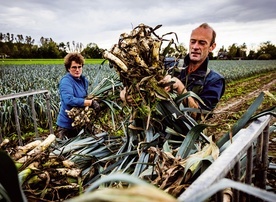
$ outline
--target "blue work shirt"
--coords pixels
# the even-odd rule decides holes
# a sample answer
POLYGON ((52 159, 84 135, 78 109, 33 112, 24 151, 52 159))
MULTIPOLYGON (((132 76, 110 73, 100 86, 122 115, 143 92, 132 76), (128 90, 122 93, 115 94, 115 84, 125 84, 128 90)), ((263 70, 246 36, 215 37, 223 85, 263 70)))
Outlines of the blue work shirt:
POLYGON ((71 129, 73 120, 69 118, 65 110, 70 110, 74 107, 84 107, 84 101, 88 94, 88 80, 82 74, 80 78, 76 78, 74 77, 69 73, 67 73, 60 81, 59 85, 60 101, 60 110, 57 119, 57 125, 63 128, 71 129))
POLYGON ((168 69, 172 67, 176 67, 178 64, 179 60, 174 57, 166 57, 164 60, 164 65, 166 69, 168 69))
POLYGON ((188 68, 187 68, 190 61, 189 55, 187 55, 184 59, 184 64, 183 69, 178 77, 183 83, 188 91, 192 91, 198 95, 203 101, 206 104, 204 105, 199 102, 200 108, 208 110, 211 110, 215 108, 220 99, 224 93, 225 89, 225 81, 224 77, 217 72, 213 70, 208 69, 208 63, 209 59, 207 57, 206 59, 202 64, 196 71, 189 74, 188 73, 188 68))

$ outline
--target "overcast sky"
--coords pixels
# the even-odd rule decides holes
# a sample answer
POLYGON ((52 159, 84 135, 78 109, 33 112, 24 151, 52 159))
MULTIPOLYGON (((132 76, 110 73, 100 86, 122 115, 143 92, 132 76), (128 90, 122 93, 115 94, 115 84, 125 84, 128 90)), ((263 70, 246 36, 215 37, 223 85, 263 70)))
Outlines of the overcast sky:
POLYGON ((234 43, 241 45, 245 42, 248 48, 252 48, 257 46, 263 42, 269 41, 276 45, 276 0, 170 0, 61 0, 2 0, 0 8, 0 32, 4 34, 8 33, 16 35, 31 36, 38 44, 41 37, 48 38, 52 38, 56 43, 76 41, 85 45, 89 43, 95 43, 101 48, 110 49, 113 44, 117 43, 121 33, 125 32, 129 33, 136 26, 141 23, 153 27, 160 24, 163 26, 155 32, 160 36, 169 32, 176 32, 181 43, 188 47, 191 30, 204 22, 208 23, 217 31, 217 46, 215 53, 223 46, 226 48, 234 43))

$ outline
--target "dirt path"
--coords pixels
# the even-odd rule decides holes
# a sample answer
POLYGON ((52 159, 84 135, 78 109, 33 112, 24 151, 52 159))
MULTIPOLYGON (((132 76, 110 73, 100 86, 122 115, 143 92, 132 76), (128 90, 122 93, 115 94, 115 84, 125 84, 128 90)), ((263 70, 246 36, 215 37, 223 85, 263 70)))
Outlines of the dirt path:
MULTIPOLYGON (((228 131, 230 125, 238 120, 239 116, 243 114, 257 97, 260 93, 264 91, 268 91, 276 96, 276 71, 267 74, 263 74, 256 78, 250 79, 232 84, 227 84, 226 89, 224 95, 214 111, 214 114, 212 118, 208 119, 207 123, 213 124, 217 124, 221 126, 221 133, 228 131), (226 96, 231 98, 226 99, 226 96)), ((265 96, 260 110, 265 109, 272 107, 276 103, 269 96, 265 96)), ((218 131, 212 130, 212 133, 216 133, 213 135, 218 135, 218 131)))
MULTIPOLYGON (((270 82, 266 84, 260 88, 251 92, 248 94, 244 96, 237 99, 238 98, 231 99, 222 105, 219 104, 215 110, 214 113, 220 113, 231 110, 231 111, 236 108, 240 108, 238 107, 244 104, 247 100, 251 100, 253 98, 257 97, 261 92, 266 91, 270 91, 274 88, 275 90, 276 82, 276 78, 270 82)), ((257 80, 255 80, 254 80, 251 82, 253 86, 256 81, 257 80)))

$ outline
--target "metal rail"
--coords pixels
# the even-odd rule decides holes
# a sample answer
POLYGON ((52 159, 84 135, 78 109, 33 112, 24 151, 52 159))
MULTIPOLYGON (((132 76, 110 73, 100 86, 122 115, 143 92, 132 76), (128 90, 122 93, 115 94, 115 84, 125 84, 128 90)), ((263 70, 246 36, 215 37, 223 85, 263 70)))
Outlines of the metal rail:
MULTIPOLYGON (((178 200, 187 202, 190 201, 198 201, 199 196, 206 190, 212 186, 214 186, 226 178, 232 175, 231 181, 245 184, 260 188, 265 193, 269 196, 273 193, 265 191, 266 179, 267 179, 268 159, 267 151, 268 153, 269 126, 270 114, 257 119, 253 122, 245 129, 240 130, 235 136, 236 138, 221 154, 219 158, 217 159, 179 196, 178 200), (245 170, 246 176, 240 176, 242 169, 245 170), (245 168, 240 165, 245 165, 245 168)), ((242 191, 234 189, 233 194, 233 201, 257 201, 258 199, 253 196, 246 193, 246 189, 242 191)), ((222 201, 222 194, 220 189, 216 194, 216 201, 222 201)), ((276 200, 276 195, 271 197, 276 200)), ((262 200, 266 199, 264 194, 262 200)))
MULTIPOLYGON (((32 96, 39 94, 44 94, 46 100, 47 114, 48 119, 49 123, 49 129, 51 134, 53 134, 53 124, 51 115, 50 100, 50 92, 47 90, 31 90, 33 91, 22 92, 13 94, 5 95, 0 97, 0 102, 6 100, 12 100, 14 112, 16 126, 16 130, 18 135, 19 145, 21 146, 23 145, 20 127, 20 124, 18 116, 17 105, 17 99, 23 97, 27 97, 28 95, 31 99, 32 117, 34 124, 34 126, 36 137, 38 137, 38 131, 37 127, 36 114, 34 102, 34 97, 32 96)), ((1 133, 0 135, 0 143, 1 143, 3 138, 1 133)))

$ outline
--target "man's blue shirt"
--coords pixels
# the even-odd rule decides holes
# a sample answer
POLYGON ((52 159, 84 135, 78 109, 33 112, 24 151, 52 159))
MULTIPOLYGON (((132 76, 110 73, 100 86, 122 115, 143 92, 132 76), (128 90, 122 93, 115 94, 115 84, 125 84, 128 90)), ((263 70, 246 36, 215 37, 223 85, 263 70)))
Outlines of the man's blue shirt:
POLYGON ((188 91, 192 91, 198 95, 203 101, 206 104, 204 105, 200 103, 199 104, 202 109, 205 109, 210 110, 214 109, 222 96, 225 90, 225 81, 224 77, 217 72, 213 70, 208 69, 208 63, 209 59, 207 58, 200 67, 196 71, 189 74, 186 67, 187 67, 190 61, 189 55, 187 55, 184 60, 184 68, 181 72, 179 76, 179 78, 183 83, 188 91))

